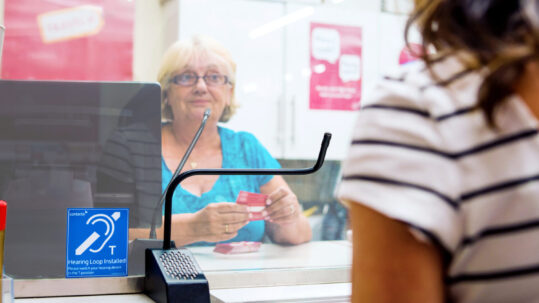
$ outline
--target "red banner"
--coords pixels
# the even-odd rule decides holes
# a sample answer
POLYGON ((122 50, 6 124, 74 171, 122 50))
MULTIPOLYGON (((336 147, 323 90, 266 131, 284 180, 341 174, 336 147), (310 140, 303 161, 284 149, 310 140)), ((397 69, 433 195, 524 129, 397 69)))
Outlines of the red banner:
POLYGON ((119 81, 132 80, 133 41, 134 1, 120 0, 39 0, 5 0, 4 7, 5 37, 2 64, 2 79, 81 80, 96 80, 119 81))
POLYGON ((310 108, 315 109, 338 110, 353 110, 358 109, 361 97, 362 55, 362 31, 360 27, 332 25, 316 23, 311 23, 311 31, 310 60, 311 69, 310 88, 310 108))

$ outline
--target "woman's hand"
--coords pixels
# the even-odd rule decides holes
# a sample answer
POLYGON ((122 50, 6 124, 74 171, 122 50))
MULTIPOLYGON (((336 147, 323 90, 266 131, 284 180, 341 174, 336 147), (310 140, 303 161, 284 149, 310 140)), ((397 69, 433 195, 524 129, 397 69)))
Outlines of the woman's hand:
POLYGON ((193 232, 200 241, 215 242, 228 240, 236 237, 239 229, 240 229, 249 223, 249 214, 246 206, 227 202, 221 202, 219 203, 211 203, 204 208, 194 214, 193 220, 190 224, 193 232))
POLYGON ((295 194, 287 187, 282 186, 278 188, 268 195, 267 207, 265 209, 266 213, 262 213, 266 216, 266 218, 269 222, 281 225, 285 225, 297 222, 300 217, 301 213, 301 207, 295 194))
POLYGON ((271 240, 276 243, 285 244, 300 244, 308 241, 312 238, 312 233, 309 222, 302 212, 298 200, 282 176, 274 176, 271 180, 260 188, 262 193, 268 195, 269 202, 265 210, 266 222, 266 231, 271 240))

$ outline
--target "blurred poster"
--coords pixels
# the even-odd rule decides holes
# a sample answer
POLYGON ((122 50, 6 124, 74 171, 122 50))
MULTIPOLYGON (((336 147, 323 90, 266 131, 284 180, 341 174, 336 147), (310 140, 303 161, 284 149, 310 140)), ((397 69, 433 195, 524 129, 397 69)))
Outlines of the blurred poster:
POLYGON ((310 82, 310 109, 341 110, 352 110, 359 109, 359 105, 361 97, 362 65, 362 27, 333 25, 317 23, 311 23, 310 64, 311 71, 310 82))
POLYGON ((5 36, 1 75, 5 79, 76 80, 102 80, 115 81, 132 80, 133 41, 134 1, 121 0, 40 0, 4 0, 4 14, 5 36))
POLYGON ((422 54, 422 48, 421 44, 409 42, 409 45, 404 45, 399 55, 399 60, 398 58, 399 65, 403 65, 410 62, 416 61, 422 54))

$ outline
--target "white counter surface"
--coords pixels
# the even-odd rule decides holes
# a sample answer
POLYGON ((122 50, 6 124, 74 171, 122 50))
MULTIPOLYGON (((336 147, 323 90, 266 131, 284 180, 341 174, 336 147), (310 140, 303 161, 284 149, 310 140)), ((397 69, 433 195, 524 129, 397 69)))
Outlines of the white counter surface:
MULTIPOLYGON (((229 295, 235 293, 238 297, 249 291, 239 289, 256 288, 263 290, 269 290, 268 294, 275 294, 278 289, 274 287, 306 285, 303 287, 293 287, 283 293, 293 294, 313 286, 325 284, 323 287, 337 287, 336 296, 342 299, 349 295, 348 291, 350 279, 351 251, 351 243, 347 241, 316 241, 296 246, 283 246, 272 244, 263 244, 258 252, 245 254, 231 255, 218 254, 213 252, 213 247, 198 247, 190 248, 208 279, 213 298, 217 302, 235 302, 229 295), (220 296, 227 300, 216 300, 220 296)), ((81 302, 153 302, 143 294, 143 276, 133 276, 131 277, 74 279, 51 279, 15 280, 14 284, 16 303, 81 302), (34 297, 55 297, 53 298, 36 298, 34 297)))
POLYGON ((197 261, 204 271, 254 270, 273 269, 312 268, 327 268, 347 266, 351 265, 351 244, 347 241, 316 241, 294 246, 283 246, 272 244, 263 244, 258 252, 243 254, 232 254, 226 255, 213 252, 213 247, 199 247, 189 248, 196 257, 197 261))

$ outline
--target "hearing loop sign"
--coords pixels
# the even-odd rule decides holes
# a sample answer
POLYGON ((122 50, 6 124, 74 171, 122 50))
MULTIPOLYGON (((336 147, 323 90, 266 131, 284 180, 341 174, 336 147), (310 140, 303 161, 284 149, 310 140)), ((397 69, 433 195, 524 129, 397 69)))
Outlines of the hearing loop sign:
MULTIPOLYGON (((90 248, 90 252, 96 253, 101 251, 105 245, 110 239, 114 233, 115 225, 114 227, 114 222, 120 218, 120 212, 116 211, 110 217, 106 215, 102 214, 97 214, 92 216, 87 220, 86 224, 94 224, 97 222, 103 222, 106 226, 105 236, 109 235, 106 239, 98 249, 94 249, 90 248)), ((80 255, 86 251, 96 240, 100 238, 100 236, 95 230, 75 251, 76 255, 80 255)), ((111 252, 113 255, 113 250, 111 252)))
POLYGON ((128 223, 128 209, 109 208, 111 209, 97 208, 80 209, 70 208, 67 214, 66 278, 83 277, 127 276, 127 271, 128 223))

